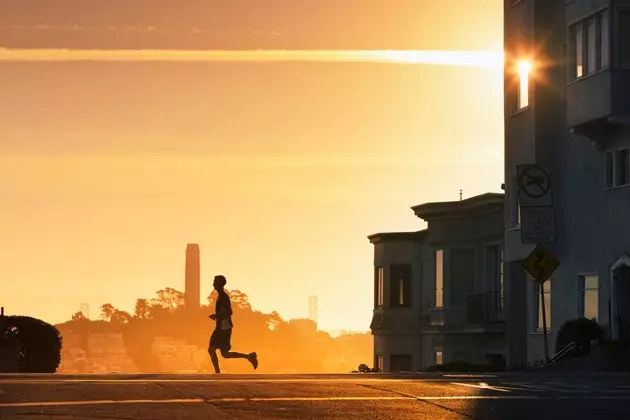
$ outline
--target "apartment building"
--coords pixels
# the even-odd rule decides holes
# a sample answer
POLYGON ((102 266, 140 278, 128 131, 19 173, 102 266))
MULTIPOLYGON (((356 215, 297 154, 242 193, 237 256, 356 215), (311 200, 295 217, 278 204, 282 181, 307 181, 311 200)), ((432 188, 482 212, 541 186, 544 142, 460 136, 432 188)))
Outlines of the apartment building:
POLYGON ((542 359, 544 355, 542 309, 546 309, 549 334, 549 353, 553 354, 557 332, 565 321, 579 317, 596 318, 610 339, 618 339, 630 336, 630 187, 630 16, 630 0, 504 0, 505 87, 505 199, 506 319, 508 323, 508 364, 517 365, 542 359), (528 276, 520 265, 535 246, 522 243, 517 167, 524 164, 542 165, 550 169, 556 234, 555 242, 542 244, 561 264, 545 284, 543 298, 537 291, 538 287, 528 276))
POLYGON ((427 203, 411 208, 417 216, 427 222, 427 229, 415 232, 378 233, 368 237, 374 248, 374 311, 370 328, 374 337, 374 366, 385 372, 421 370, 434 365, 460 361, 476 364, 501 363, 505 356, 505 324, 503 320, 503 292, 504 194, 489 193, 454 202, 427 203))

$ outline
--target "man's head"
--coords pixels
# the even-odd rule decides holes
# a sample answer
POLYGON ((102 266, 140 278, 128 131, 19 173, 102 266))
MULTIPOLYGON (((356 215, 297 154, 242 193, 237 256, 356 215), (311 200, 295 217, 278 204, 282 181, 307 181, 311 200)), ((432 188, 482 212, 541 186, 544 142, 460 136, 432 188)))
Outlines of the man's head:
POLYGON ((213 283, 214 289, 218 291, 223 289, 227 281, 225 277, 222 275, 217 275, 214 277, 214 281, 213 283))

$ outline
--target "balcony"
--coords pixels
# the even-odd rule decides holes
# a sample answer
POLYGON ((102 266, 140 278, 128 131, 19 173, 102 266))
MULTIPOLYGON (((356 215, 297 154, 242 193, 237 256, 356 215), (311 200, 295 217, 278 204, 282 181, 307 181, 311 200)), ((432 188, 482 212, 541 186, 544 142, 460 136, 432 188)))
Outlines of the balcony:
POLYGON ((478 293, 468 295, 466 301, 466 323, 467 327, 503 326, 504 323, 502 307, 502 297, 500 293, 496 292, 490 292, 486 293, 478 293))

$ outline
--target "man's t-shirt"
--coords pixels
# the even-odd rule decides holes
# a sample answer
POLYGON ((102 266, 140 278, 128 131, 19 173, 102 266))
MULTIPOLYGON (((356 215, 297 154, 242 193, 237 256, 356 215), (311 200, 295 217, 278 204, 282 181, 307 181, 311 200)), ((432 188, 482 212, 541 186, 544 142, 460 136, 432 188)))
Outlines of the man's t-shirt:
POLYGON ((232 313, 231 304, 229 297, 226 292, 222 290, 218 292, 218 299, 217 297, 215 312, 216 316, 217 328, 222 330, 226 330, 231 329, 233 325, 231 317, 232 313))

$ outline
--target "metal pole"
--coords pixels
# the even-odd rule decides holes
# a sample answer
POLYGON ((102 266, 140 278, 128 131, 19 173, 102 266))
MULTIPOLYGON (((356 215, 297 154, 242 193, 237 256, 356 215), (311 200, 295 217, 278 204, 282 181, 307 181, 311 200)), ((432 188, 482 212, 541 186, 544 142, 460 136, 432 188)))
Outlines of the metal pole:
POLYGON ((543 333, 544 341, 544 350, 545 360, 546 364, 549 364, 548 338, 547 333, 546 310, 544 298, 544 281, 540 283, 540 300, 542 308, 543 333))

